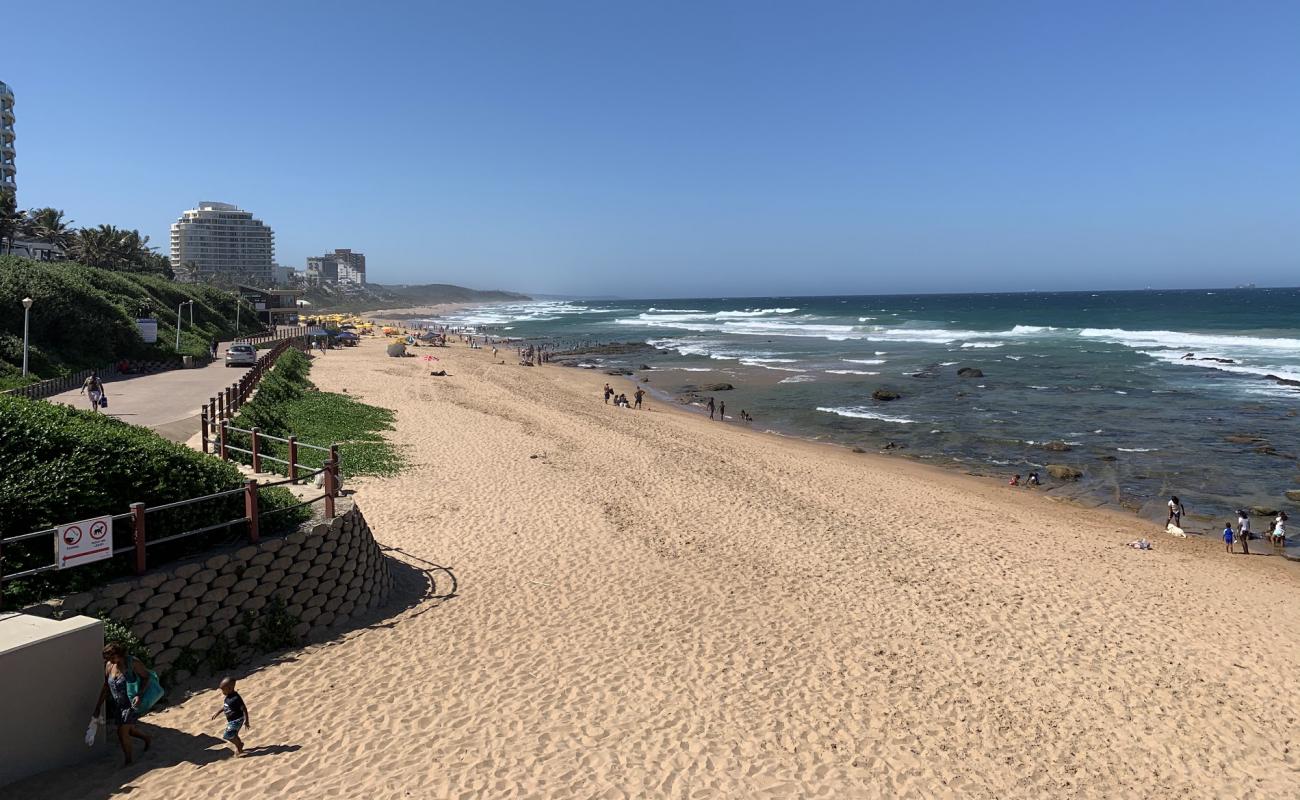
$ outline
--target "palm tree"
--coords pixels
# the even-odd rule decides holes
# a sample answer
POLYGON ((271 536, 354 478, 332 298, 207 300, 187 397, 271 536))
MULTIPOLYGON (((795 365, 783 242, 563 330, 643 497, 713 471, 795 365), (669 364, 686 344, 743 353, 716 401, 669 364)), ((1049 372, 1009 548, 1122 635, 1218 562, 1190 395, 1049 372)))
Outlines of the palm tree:
POLYGON ((62 210, 47 207, 29 210, 26 217, 26 227, 29 235, 38 240, 55 246, 65 251, 73 241, 74 233, 71 228, 72 220, 64 221, 64 214, 62 210))
POLYGON ((112 270, 134 272, 158 272, 171 276, 170 262, 164 257, 152 251, 148 246, 149 237, 134 230, 119 229, 111 225, 100 225, 94 228, 83 228, 79 230, 71 244, 71 253, 75 260, 88 265, 112 270))

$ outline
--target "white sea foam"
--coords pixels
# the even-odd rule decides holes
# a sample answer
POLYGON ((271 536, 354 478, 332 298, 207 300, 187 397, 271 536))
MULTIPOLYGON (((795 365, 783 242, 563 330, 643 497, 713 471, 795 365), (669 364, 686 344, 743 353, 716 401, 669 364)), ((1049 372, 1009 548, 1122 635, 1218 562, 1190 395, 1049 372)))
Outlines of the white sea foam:
POLYGON ((1004 346, 1004 343, 974 342, 966 342, 960 345, 963 348, 973 348, 984 349, 999 348, 1004 346))
POLYGON ((846 375, 879 375, 879 371, 869 371, 845 369, 830 369, 823 371, 829 374, 846 375))
POLYGON ((1086 328, 1079 332, 1080 336, 1127 345, 1135 348, 1166 347, 1186 352, 1218 348, 1282 350, 1300 353, 1300 339, 1192 333, 1162 330, 1132 331, 1121 329, 1102 329, 1086 328))
POLYGON ((1137 453, 1154 452, 1159 450, 1159 448, 1129 448, 1119 447, 1116 451, 1122 452, 1137 453))
POLYGON ((851 359, 845 358, 840 360, 849 363, 868 365, 878 365, 886 363, 886 360, 882 359, 851 359))
POLYGON ((793 375, 778 382, 783 384, 787 383, 796 383, 811 382, 816 380, 814 376, 806 374, 800 374, 798 375, 793 375))
POLYGON ((900 424, 912 424, 916 421, 905 417, 890 416, 864 407, 817 407, 817 411, 853 418, 869 419, 900 424))

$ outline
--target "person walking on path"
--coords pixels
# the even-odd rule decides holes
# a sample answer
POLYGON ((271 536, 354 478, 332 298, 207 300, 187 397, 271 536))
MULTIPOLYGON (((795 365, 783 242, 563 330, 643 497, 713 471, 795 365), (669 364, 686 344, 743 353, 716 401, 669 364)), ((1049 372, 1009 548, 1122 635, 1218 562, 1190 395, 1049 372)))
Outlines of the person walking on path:
POLYGON ((149 670, 138 660, 131 658, 120 643, 110 643, 103 648, 103 656, 105 663, 105 680, 92 716, 98 718, 108 698, 112 697, 114 712, 109 719, 116 727, 126 766, 134 762, 132 738, 143 740, 146 752, 151 747, 152 737, 137 729, 139 702, 148 690, 151 677, 149 670), (139 692, 134 699, 128 697, 127 683, 132 672, 140 679, 139 692))
POLYGON ((709 417, 711 420, 715 418, 715 401, 711 396, 708 401, 707 406, 709 414, 709 417))
POLYGON ((105 395, 102 381, 99 377, 97 372, 93 372, 85 379, 80 392, 87 395, 93 411, 99 413, 105 395))
POLYGON ((239 757, 244 755, 243 743, 238 734, 241 728, 245 728, 251 731, 250 715, 242 698, 236 690, 236 679, 229 677, 224 677, 220 683, 220 690, 224 697, 222 707, 215 711, 209 719, 213 719, 224 713, 226 720, 226 726, 222 738, 230 743, 235 749, 235 756, 239 757))
POLYGON ((1183 505, 1177 496, 1172 496, 1167 504, 1168 508, 1167 526, 1171 524, 1177 527, 1181 528, 1181 518, 1185 512, 1183 505))

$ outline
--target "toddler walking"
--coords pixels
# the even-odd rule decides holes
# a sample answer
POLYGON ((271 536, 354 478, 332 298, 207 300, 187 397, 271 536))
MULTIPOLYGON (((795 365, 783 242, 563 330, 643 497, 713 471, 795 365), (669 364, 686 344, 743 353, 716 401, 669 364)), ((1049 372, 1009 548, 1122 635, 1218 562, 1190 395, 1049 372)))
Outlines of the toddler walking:
POLYGON ((235 749, 235 756, 239 757, 244 754, 243 743, 238 734, 242 727, 251 730, 247 707, 236 689, 236 679, 229 677, 224 677, 220 684, 220 690, 224 696, 223 705, 209 719, 213 719, 224 713, 226 720, 226 726, 222 738, 231 743, 235 749))

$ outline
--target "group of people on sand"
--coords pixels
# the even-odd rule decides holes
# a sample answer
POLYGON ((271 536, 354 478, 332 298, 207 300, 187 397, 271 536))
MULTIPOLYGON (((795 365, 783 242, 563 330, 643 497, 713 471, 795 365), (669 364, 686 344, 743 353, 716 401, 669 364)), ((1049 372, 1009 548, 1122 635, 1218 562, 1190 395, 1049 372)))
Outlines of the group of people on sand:
MULTIPOLYGON (((1232 553, 1234 541, 1241 546, 1241 554, 1249 554, 1249 541, 1256 536, 1250 528, 1250 513, 1244 509, 1239 509, 1235 531, 1231 522, 1226 523, 1222 534, 1225 545, 1225 552, 1232 553)), ((1289 518, 1285 511, 1279 511, 1270 524, 1270 528, 1264 536, 1274 547, 1285 547, 1286 541, 1285 524, 1289 518)))
POLYGON ((603 392, 605 404, 609 404, 612 398, 613 404, 617 407, 641 409, 646 392, 643 388, 638 387, 634 393, 634 401, 630 403, 626 393, 616 393, 609 383, 606 383, 603 392))
POLYGON ((1022 484, 1022 476, 1018 473, 1013 475, 1009 482, 1009 486, 1041 486, 1041 480, 1037 471, 1031 471, 1022 484))
MULTIPOLYGON (((1251 529, 1251 515, 1248 509, 1238 509, 1235 527, 1231 521, 1225 523, 1221 538, 1225 545, 1225 552, 1234 553, 1234 544, 1241 546, 1241 554, 1249 554, 1249 541, 1257 536, 1251 529)), ((1285 525, 1289 518, 1285 511, 1278 511, 1270 523, 1269 530, 1263 537, 1275 547, 1285 547, 1286 543, 1285 525)), ((1177 533, 1182 531, 1181 521, 1186 511, 1179 497, 1172 495, 1167 503, 1167 514, 1166 527, 1177 533)))
MULTIPOLYGON (((105 663, 104 682, 96 705, 92 714, 92 724, 100 717, 101 711, 106 711, 106 722, 115 728, 126 766, 134 762, 133 740, 140 739, 146 752, 151 748, 153 736, 139 729, 140 715, 146 713, 161 695, 161 687, 154 685, 159 679, 141 660, 132 657, 122 644, 114 642, 103 647, 103 658, 105 663)), ((222 738, 232 745, 236 757, 244 755, 244 744, 239 735, 241 729, 251 730, 250 716, 246 704, 236 689, 236 679, 225 676, 218 685, 224 701, 209 719, 224 715, 225 726, 222 738)))
MULTIPOLYGON (((715 419, 719 421, 725 421, 726 417, 725 413, 726 407, 725 401, 720 401, 715 404, 715 399, 711 396, 705 405, 708 411, 710 420, 715 419)), ((753 418, 746 409, 741 409, 737 417, 743 422, 748 423, 753 423, 753 418)))

